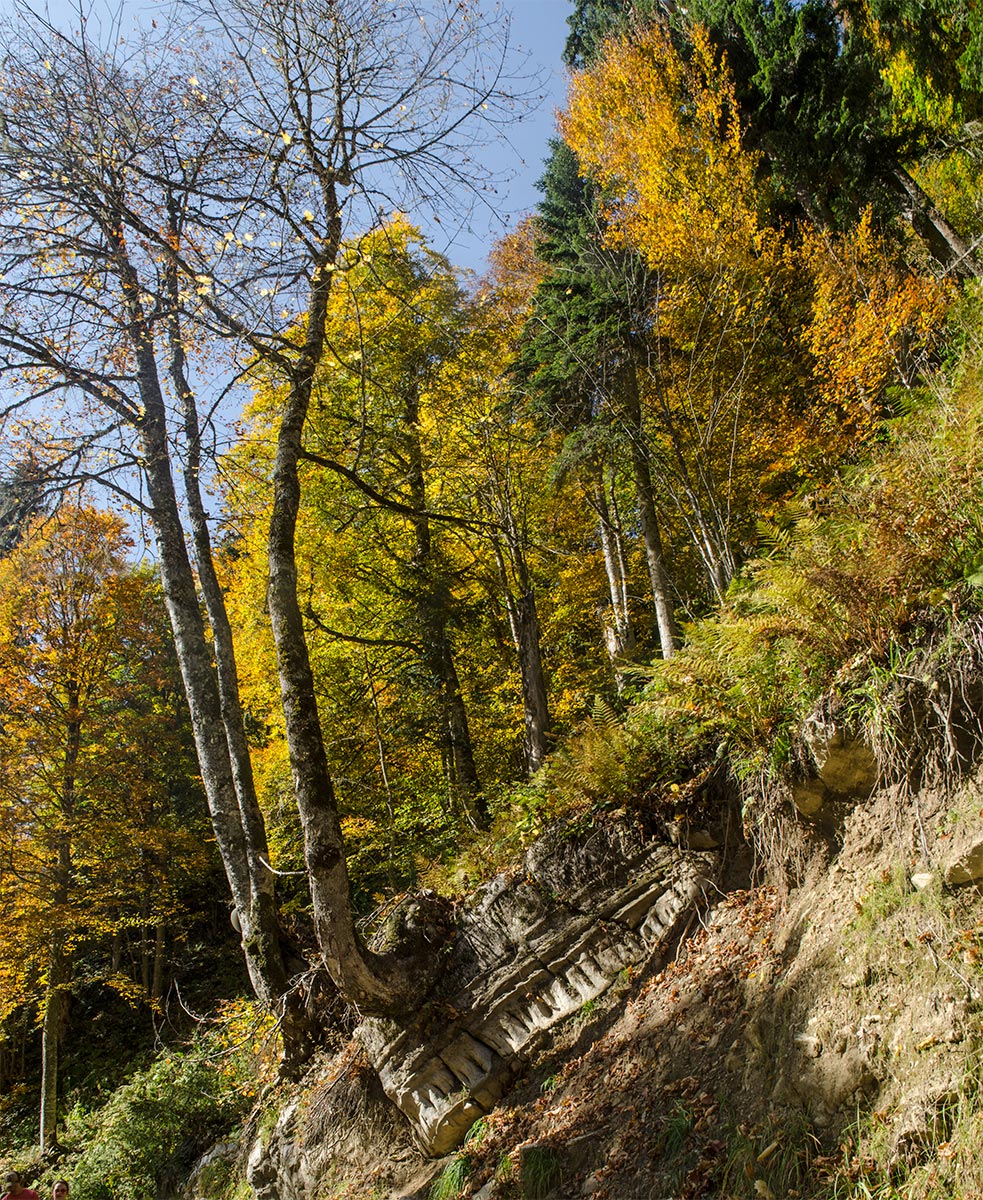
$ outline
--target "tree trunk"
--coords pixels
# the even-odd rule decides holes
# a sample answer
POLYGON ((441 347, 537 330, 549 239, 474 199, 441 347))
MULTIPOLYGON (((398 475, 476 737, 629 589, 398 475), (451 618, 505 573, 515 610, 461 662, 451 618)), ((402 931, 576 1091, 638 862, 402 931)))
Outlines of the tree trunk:
MULTIPOLYGON (((198 761, 217 845, 242 931, 242 943, 251 984, 259 999, 272 1004, 286 993, 287 981, 280 946, 275 907, 265 901, 269 890, 255 883, 255 876, 269 871, 252 839, 263 820, 254 795, 237 793, 219 686, 200 608, 177 499, 168 440, 167 411, 157 364, 154 330, 144 315, 140 278, 127 257, 125 234, 121 226, 107 231, 111 243, 119 248, 115 264, 124 291, 130 338, 135 350, 138 389, 144 413, 136 425, 140 433, 143 471, 151 503, 151 519, 158 548, 158 567, 192 726, 198 761), (264 900, 252 902, 257 892, 264 900)), ((187 389, 180 389, 183 360, 174 357, 180 332, 170 327, 172 361, 182 403, 188 404, 187 389)))
POLYGON ((662 542, 655 505, 647 441, 643 427, 635 360, 630 354, 621 373, 621 398, 628 431, 640 522, 656 616, 662 655, 666 660, 674 653, 678 638, 678 632, 667 573, 665 569, 662 542))
POLYGON ((48 976, 43 1013, 39 1143, 42 1154, 56 1147, 59 1061, 60 1042, 66 1016, 71 978, 71 964, 65 944, 65 932, 61 925, 72 890, 73 859, 72 850, 72 826, 75 813, 77 772, 82 743, 81 693, 78 678, 70 678, 67 682, 65 700, 65 738, 59 801, 61 824, 56 836, 55 853, 50 892, 55 924, 49 947, 48 976))
POLYGON ((548 752, 548 737, 551 725, 545 676, 542 663, 541 640, 535 598, 524 555, 517 538, 507 538, 509 554, 519 591, 517 598, 512 588, 504 554, 499 539, 492 537, 492 543, 514 642, 518 657, 523 698, 526 766, 527 775, 531 776, 543 766, 548 752))
MULTIPOLYGON (((167 446, 161 407, 147 407, 148 417, 143 430, 145 476, 152 505, 152 520, 157 543, 159 572, 188 705, 201 774, 217 844, 242 930, 242 943, 252 987, 259 998, 271 1004, 285 994, 286 982, 275 911, 252 904, 255 891, 252 870, 266 871, 261 862, 251 863, 240 800, 236 792, 220 695, 179 514, 167 446)), ((144 397, 155 389, 149 386, 140 388, 144 397)))
POLYGON ((403 424, 408 466, 408 487, 411 505, 417 514, 413 519, 416 544, 412 570, 418 582, 416 604, 425 668, 432 679, 440 705, 444 744, 450 765, 452 789, 460 795, 468 815, 480 825, 487 825, 488 813, 475 763, 468 719, 448 631, 448 616, 451 604, 450 588, 440 574, 439 564, 435 563, 429 519, 426 514, 426 484, 419 434, 419 399, 416 386, 411 383, 406 398, 403 424))
POLYGON ((42 1154, 56 1149, 58 1088, 60 1042, 67 1012, 68 994, 67 989, 71 974, 62 936, 59 932, 53 940, 49 960, 49 973, 45 997, 42 1030, 42 1048, 39 1144, 42 1154))
POLYGON ((519 633, 519 661, 523 692, 527 774, 532 775, 543 766, 547 753, 550 718, 545 678, 542 664, 540 631, 534 591, 527 583, 517 598, 517 622, 519 633))
POLYGON ((925 192, 906 170, 898 166, 887 174, 886 179, 900 200, 902 213, 917 234, 925 243, 933 257, 949 272, 960 278, 980 278, 983 271, 973 252, 973 248, 952 228, 925 192))
MULTIPOLYGON (((305 857, 317 937, 326 970, 347 1001, 369 1014, 393 1014, 406 1011, 428 986, 436 963, 376 955, 362 945, 354 926, 344 848, 332 782, 328 769, 306 637, 297 594, 295 535, 300 502, 299 462, 315 371, 323 352, 326 307, 332 276, 317 263, 308 306, 306 340, 290 378, 278 435, 273 472, 273 504, 268 540, 268 596, 295 796, 305 841, 305 857)), ((340 217, 335 217, 326 237, 323 264, 332 264, 340 239, 340 217)), ((339 212, 336 196, 330 195, 327 212, 339 212)))
POLYGON ((152 1003, 162 998, 165 967, 166 929, 164 923, 158 922, 155 929, 153 964, 150 993, 149 997, 152 1003))
POLYGON ((612 613, 610 636, 605 638, 609 655, 614 665, 635 649, 635 640, 627 602, 627 580, 619 530, 612 521, 608 500, 603 468, 599 466, 594 482, 593 506, 598 514, 598 524, 612 613))
MULTIPOLYGON (((216 676, 234 789, 238 802, 248 867, 249 893, 249 913, 237 912, 243 930, 256 930, 267 949, 280 936, 275 884, 264 818, 257 798, 241 704, 238 673, 232 630, 223 594, 215 568, 211 539, 200 487, 201 438, 196 402, 187 377, 184 341, 179 323, 179 286, 176 270, 169 268, 169 283, 174 309, 169 328, 171 378, 183 408, 187 458, 183 475, 198 577, 213 638, 216 676)), ((286 991, 287 978, 279 951, 271 961, 269 985, 278 997, 286 991)), ((172 226, 176 226, 177 214, 171 211, 172 226)))

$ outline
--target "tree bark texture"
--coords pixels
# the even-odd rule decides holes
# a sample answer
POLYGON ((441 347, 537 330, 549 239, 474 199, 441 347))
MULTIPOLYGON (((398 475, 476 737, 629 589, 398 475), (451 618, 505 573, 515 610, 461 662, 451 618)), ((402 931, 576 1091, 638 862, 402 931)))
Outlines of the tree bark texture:
POLYGON ((408 487, 411 505, 414 510, 415 551, 412 568, 417 587, 416 604, 425 668, 432 681, 440 708, 442 727, 442 741, 448 761, 450 789, 459 796, 467 814, 476 818, 481 825, 487 822, 488 814, 475 762, 468 718, 448 630, 448 620, 451 604, 451 592, 433 552, 432 534, 426 510, 426 483, 419 434, 419 406, 416 386, 411 384, 406 395, 403 425, 408 471, 408 487))
POLYGON ((975 256, 974 249, 955 231, 914 178, 904 168, 898 167, 889 173, 886 180, 900 200, 902 213, 917 234, 925 243, 933 257, 950 273, 959 278, 980 278, 983 268, 975 256))
MULTIPOLYGON (((277 440, 273 472, 273 500, 268 542, 268 597, 295 797, 304 834, 305 856, 318 943, 327 972, 347 1000, 369 1014, 394 1014, 407 1009, 430 981, 419 962, 374 954, 361 943, 354 925, 344 847, 332 781, 329 773, 303 620, 298 600, 295 539, 301 492, 298 466, 315 373, 322 356, 330 275, 327 271, 316 273, 308 307, 306 340, 290 375, 277 440)), ((340 238, 340 223, 326 237, 325 262, 332 263, 340 238)), ((336 198, 327 210, 338 211, 336 198)))
MULTIPOLYGON (((234 778, 220 694, 178 508, 163 422, 156 419, 148 404, 148 416, 143 431, 144 470, 152 506, 152 520, 157 542, 159 571, 189 711, 199 765, 216 841, 242 929, 242 941, 250 980, 258 997, 272 1003, 282 995, 286 987, 275 909, 253 903, 254 893, 265 894, 253 885, 252 869, 267 870, 258 862, 253 864, 234 778)), ((256 820, 261 821, 257 806, 256 820)))

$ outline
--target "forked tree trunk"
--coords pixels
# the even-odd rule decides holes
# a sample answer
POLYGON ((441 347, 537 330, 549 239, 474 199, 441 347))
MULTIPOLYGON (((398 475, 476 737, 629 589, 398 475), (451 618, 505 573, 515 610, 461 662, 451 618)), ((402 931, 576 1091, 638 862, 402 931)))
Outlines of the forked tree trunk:
POLYGON ((275 1004, 286 991, 287 981, 281 952, 275 904, 255 901, 270 895, 255 878, 255 871, 264 876, 269 868, 254 859, 257 847, 248 840, 243 826, 263 827, 259 810, 244 817, 243 808, 250 800, 237 794, 220 694, 177 504, 163 420, 163 402, 151 409, 145 397, 160 389, 149 380, 141 389, 148 414, 143 430, 145 475, 152 506, 152 521, 157 543, 159 572, 188 705, 200 771, 217 844, 242 931, 242 943, 251 984, 259 999, 275 1004))
MULTIPOLYGON (((216 569, 209 528, 201 493, 201 436, 196 401, 188 380, 183 337, 177 314, 179 310, 179 284, 176 271, 171 267, 169 284, 175 311, 169 326, 170 369, 173 386, 181 401, 187 446, 183 479, 199 583, 213 637, 215 670, 232 779, 238 803, 248 867, 249 911, 237 913, 243 930, 263 930, 262 940, 280 939, 274 873, 271 865, 265 823, 257 796, 241 703, 238 671, 232 629, 216 569)), ((275 988, 277 998, 287 989, 286 973, 278 950, 271 965, 269 985, 275 988)), ((177 237, 177 214, 171 210, 172 230, 177 237)), ((285 1036, 289 1036, 289 1022, 285 1013, 285 1036)))
POLYGON ((630 443, 630 450, 635 482, 639 517, 656 617, 662 655, 666 660, 674 654, 678 638, 678 631, 667 572, 665 568, 662 541, 655 504, 648 447, 642 419, 635 360, 629 355, 621 375, 621 397, 630 443))
POLYGON ((503 548, 498 538, 491 538, 514 645, 518 656, 523 698, 526 770, 530 776, 540 769, 546 760, 551 723, 545 675, 542 660, 540 631, 535 595, 522 548, 517 537, 513 535, 506 539, 518 590, 518 596, 512 586, 503 548))

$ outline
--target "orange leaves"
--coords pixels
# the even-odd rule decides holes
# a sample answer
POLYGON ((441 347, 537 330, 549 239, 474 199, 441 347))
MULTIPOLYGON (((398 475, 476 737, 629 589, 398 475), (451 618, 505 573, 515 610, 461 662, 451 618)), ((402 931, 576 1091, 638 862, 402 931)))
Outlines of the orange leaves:
POLYGON ((489 275, 482 283, 478 298, 481 302, 487 298, 491 289, 499 312, 514 319, 521 319, 530 306, 536 288, 545 276, 546 267, 535 251, 535 227, 532 218, 526 218, 518 227, 505 235, 493 245, 488 255, 489 275))
MULTIPOLYGON (((188 808, 177 821, 171 807, 188 770, 172 699, 176 682, 164 638, 162 610, 150 576, 126 561, 132 545, 120 518, 85 507, 65 505, 57 514, 36 519, 17 548, 0 562, 0 851, 13 870, 0 871, 0 983, 11 969, 27 981, 32 966, 40 968, 55 937, 63 948, 104 945, 113 933, 173 918, 178 909, 176 881, 207 869, 208 855, 188 808)), ((14 990, 19 1004, 32 1000, 29 985, 14 990)))
POLYGON ((807 345, 815 357, 819 394, 835 415, 836 432, 846 451, 869 436, 880 420, 884 388, 893 380, 909 378, 940 328, 953 292, 950 284, 927 275, 914 273, 897 264, 883 240, 873 231, 869 211, 850 235, 827 239, 814 232, 806 236, 803 248, 804 261, 814 279, 812 320, 805 333, 807 345))

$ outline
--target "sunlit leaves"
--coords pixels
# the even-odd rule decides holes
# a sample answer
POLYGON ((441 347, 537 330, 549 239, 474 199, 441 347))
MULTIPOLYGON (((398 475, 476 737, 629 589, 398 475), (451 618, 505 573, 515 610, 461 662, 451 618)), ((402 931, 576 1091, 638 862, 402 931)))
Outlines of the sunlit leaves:
POLYGON ((937 337, 953 292, 951 286, 927 274, 916 273, 898 264, 885 241, 874 232, 869 211, 854 231, 843 237, 821 237, 814 233, 806 237, 803 256, 813 276, 812 318, 805 334, 815 358, 817 381, 827 417, 828 454, 837 445, 843 453, 871 436, 880 421, 885 387, 895 381, 911 382, 937 337))
MULTIPOLYGON (((156 926, 179 920, 181 888, 209 862, 191 814, 175 809, 175 797, 188 791, 188 763, 174 697, 174 675, 164 633, 160 601, 150 577, 126 560, 131 547, 121 520, 88 508, 66 506, 53 516, 37 518, 19 546, 0 562, 0 868, 0 973, 7 1004, 0 1014, 40 999, 50 947, 55 937, 67 956, 106 950, 113 938, 139 941, 156 926)), ((147 994, 139 973, 126 984, 147 994)), ((106 956, 99 968, 111 975, 106 956)))
POLYGON ((681 55, 667 27, 656 23, 632 39, 615 39, 594 68, 573 77, 568 115, 561 122, 562 132, 585 166, 607 190, 606 212, 613 233, 639 249, 652 265, 688 269, 705 260, 718 260, 721 254, 756 252, 764 233, 758 224, 755 179, 757 157, 742 148, 733 82, 724 60, 714 51, 706 33, 698 25, 691 29, 689 54, 681 55))

